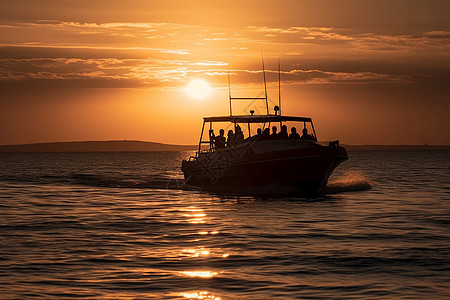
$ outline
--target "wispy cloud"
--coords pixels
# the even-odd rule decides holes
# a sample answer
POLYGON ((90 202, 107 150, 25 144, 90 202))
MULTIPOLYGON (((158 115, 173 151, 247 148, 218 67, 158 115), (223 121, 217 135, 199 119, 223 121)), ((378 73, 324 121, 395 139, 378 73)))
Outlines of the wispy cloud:
POLYGON ((123 87, 126 83, 130 81, 137 87, 150 87, 155 85, 162 86, 177 86, 187 81, 200 74, 205 74, 208 76, 215 76, 219 75, 218 70, 214 69, 201 69, 207 66, 224 66, 226 63, 215 61, 195 61, 159 59, 120 59, 114 58, 92 59, 68 58, 29 58, 27 59, 0 59, 0 81, 7 82, 15 82, 35 80, 63 80, 68 81, 84 79, 97 80, 102 80, 102 86, 104 80, 122 81, 124 84, 116 87, 123 87), (192 68, 193 65, 202 68, 200 69, 192 68))
POLYGON ((417 48, 433 48, 450 49, 450 32, 446 31, 429 31, 415 34, 405 35, 393 35, 373 34, 369 33, 360 35, 354 45, 357 49, 374 50, 413 50, 417 48))
MULTIPOLYGON (((243 77, 239 81, 245 83, 259 82, 261 78, 251 77, 260 73, 261 69, 251 70, 244 63, 239 70, 228 65, 230 58, 235 61, 237 57, 259 57, 261 49, 268 56, 289 56, 290 63, 300 57, 303 61, 346 57, 349 61, 357 57, 361 61, 368 57, 374 60, 384 60, 386 53, 403 53, 411 59, 416 53, 422 54, 424 50, 443 53, 450 49, 450 31, 430 31, 411 34, 392 34, 356 33, 346 28, 296 26, 283 28, 273 27, 249 26, 238 32, 225 28, 208 28, 183 24, 165 23, 89 23, 45 20, 24 23, 12 22, 0 26, 0 45, 25 49, 28 56, 22 57, 4 55, 0 56, 0 80, 4 82, 39 80, 60 81, 89 80, 94 88, 99 81, 101 87, 109 80, 114 82, 111 87, 131 86, 138 87, 179 86, 196 77, 205 76, 211 81, 226 83, 224 79, 228 70, 243 77), (91 56, 79 54, 88 49, 91 56)), ((292 63, 284 66, 283 75, 287 83, 310 83, 314 84, 395 82, 400 83, 411 82, 427 78, 428 74, 413 75, 397 70, 391 74, 388 69, 383 72, 358 68, 353 69, 329 70, 324 66, 299 69, 292 63)))
POLYGON ((446 49, 450 48, 450 31, 434 31, 420 32, 413 34, 388 34, 366 33, 357 33, 347 29, 327 27, 298 27, 276 28, 252 26, 248 26, 247 29, 264 34, 260 37, 271 37, 273 41, 277 41, 283 43, 297 43, 302 40, 306 40, 310 43, 320 43, 325 41, 330 42, 339 42, 346 41, 349 50, 356 50, 360 49, 371 50, 402 50, 406 47, 413 49, 419 47, 441 47, 446 49))
MULTIPOLYGON (((289 71, 282 71, 281 74, 284 85, 293 84, 361 84, 384 83, 410 83, 419 80, 427 79, 426 77, 414 74, 404 75, 370 72, 335 72, 323 70, 308 70, 294 69, 289 71)), ((244 81, 244 83, 257 83, 262 81, 262 70, 232 70, 230 74, 234 75, 244 81)), ((266 77, 269 82, 274 82, 278 80, 277 71, 275 70, 266 70, 266 77)))
MULTIPOLYGON (((92 59, 68 58, 31 58, 29 59, 0 59, 0 81, 17 83, 37 80, 56 81, 69 81, 90 80, 89 87, 97 87, 95 81, 99 83, 98 87, 105 87, 105 81, 111 81, 110 87, 177 87, 185 84, 189 81, 200 76, 207 77, 208 81, 225 84, 228 72, 226 63, 214 61, 200 61, 157 59, 120 59, 114 58, 92 59)), ((370 72, 334 72, 323 70, 311 70, 294 69, 287 71, 282 71, 283 84, 324 84, 393 83, 405 83, 412 82, 425 78, 418 75, 404 75, 370 72)), ((229 73, 239 79, 239 84, 251 84, 261 82, 262 69, 250 70, 231 69, 229 73)), ((277 71, 268 69, 267 73, 269 81, 274 81, 277 71)))
POLYGON ((100 23, 89 23, 48 20, 42 20, 27 23, 13 22, 0 26, 0 44, 7 45, 40 45, 50 47, 86 47, 160 49, 161 52, 177 55, 183 55, 199 52, 206 48, 215 52, 220 51, 244 50, 272 52, 279 54, 297 52, 296 48, 303 48, 301 52, 311 55, 316 55, 320 46, 320 54, 333 55, 339 53, 353 51, 402 51, 406 49, 410 51, 419 50, 424 47, 429 48, 450 49, 450 31, 437 31, 419 32, 412 34, 388 34, 355 32, 345 28, 321 27, 308 27, 296 26, 283 28, 263 26, 248 26, 239 32, 232 31, 228 28, 211 28, 183 24, 169 23, 128 23, 122 22, 100 23), (333 44, 334 48, 324 47, 333 44))
POLYGON ((334 72, 319 70, 293 70, 284 74, 290 82, 324 83, 354 83, 352 84, 361 83, 405 83, 414 81, 414 76, 408 75, 398 75, 382 73, 366 72, 334 72))

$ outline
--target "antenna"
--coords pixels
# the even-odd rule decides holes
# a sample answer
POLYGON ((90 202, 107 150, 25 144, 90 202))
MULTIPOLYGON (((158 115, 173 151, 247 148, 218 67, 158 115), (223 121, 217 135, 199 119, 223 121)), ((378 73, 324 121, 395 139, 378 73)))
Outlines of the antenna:
POLYGON ((279 103, 278 105, 280 113, 281 116, 281 82, 280 65, 280 59, 278 56, 278 77, 279 85, 278 83, 279 90, 278 99, 279 97, 278 101, 279 103))
POLYGON ((267 115, 269 115, 269 111, 268 104, 267 95, 266 80, 264 64, 264 60, 263 53, 261 50, 262 61, 263 73, 264 84, 265 94, 266 105, 267 115))
POLYGON ((230 112, 230 116, 232 116, 232 100, 265 100, 266 102, 267 115, 269 115, 268 103, 267 94, 266 82, 264 64, 264 60, 262 56, 263 69, 264 83, 265 93, 265 97, 232 97, 231 94, 230 72, 228 69, 228 84, 229 100, 230 112))
POLYGON ((229 102, 230 112, 230 116, 232 116, 232 105, 231 101, 232 103, 231 92, 230 76, 230 73, 228 69, 228 79, 229 95, 229 102))

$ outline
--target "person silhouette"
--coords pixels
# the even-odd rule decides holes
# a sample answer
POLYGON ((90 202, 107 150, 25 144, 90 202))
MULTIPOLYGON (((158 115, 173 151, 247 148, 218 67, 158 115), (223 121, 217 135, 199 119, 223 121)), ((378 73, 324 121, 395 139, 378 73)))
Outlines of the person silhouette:
POLYGON ((286 125, 282 125, 280 132, 278 133, 278 137, 283 139, 287 139, 288 137, 287 127, 286 125))
POLYGON ((277 136, 277 127, 275 126, 272 127, 272 132, 270 136, 272 138, 276 138, 277 136))
POLYGON ((227 141, 227 146, 233 146, 235 143, 235 135, 232 130, 229 130, 227 136, 228 136, 227 141))
POLYGON ((239 125, 237 125, 236 128, 235 140, 235 144, 237 145, 243 142, 244 140, 244 136, 242 131, 239 125))
POLYGON ((300 137, 300 136, 297 132, 296 127, 292 127, 291 130, 291 134, 289 136, 290 139, 299 139, 300 137))
POLYGON ((301 139, 310 140, 315 140, 315 139, 312 135, 311 136, 308 132, 307 128, 303 128, 302 133, 301 139))
POLYGON ((265 128, 262 132, 261 137, 261 139, 269 139, 270 137, 270 130, 269 128, 265 128))
POLYGON ((224 130, 222 129, 220 129, 219 134, 219 136, 215 137, 215 143, 216 149, 224 148, 225 147, 225 143, 224 130))

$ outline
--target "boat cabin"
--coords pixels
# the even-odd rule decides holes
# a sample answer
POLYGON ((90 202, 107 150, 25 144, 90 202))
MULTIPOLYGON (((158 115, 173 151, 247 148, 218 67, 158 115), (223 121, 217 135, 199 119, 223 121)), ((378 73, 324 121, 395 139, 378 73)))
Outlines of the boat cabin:
POLYGON ((259 128, 263 131, 267 128, 271 129, 272 126, 277 126, 278 133, 283 125, 288 125, 288 135, 293 125, 295 126, 300 136, 303 128, 306 128, 313 138, 317 141, 317 137, 311 117, 306 117, 282 116, 280 115, 252 115, 242 115, 222 116, 204 117, 202 129, 198 149, 198 153, 206 153, 215 151, 215 145, 211 138, 212 131, 217 137, 219 134, 219 130, 222 129, 225 131, 225 139, 227 136, 227 131, 232 130, 234 134, 239 126, 243 133, 245 138, 254 137, 257 133, 257 129, 259 128))

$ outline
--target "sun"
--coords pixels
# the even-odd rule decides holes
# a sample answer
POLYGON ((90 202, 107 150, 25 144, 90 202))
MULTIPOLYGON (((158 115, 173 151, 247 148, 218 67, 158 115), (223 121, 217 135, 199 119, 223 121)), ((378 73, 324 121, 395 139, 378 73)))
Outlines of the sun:
POLYGON ((200 79, 196 79, 192 81, 191 81, 187 87, 186 90, 189 95, 194 98, 199 99, 205 98, 210 92, 210 88, 209 84, 205 81, 200 79))

